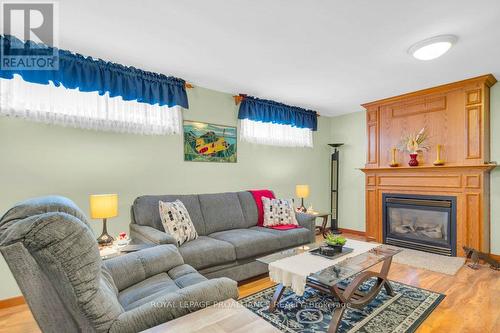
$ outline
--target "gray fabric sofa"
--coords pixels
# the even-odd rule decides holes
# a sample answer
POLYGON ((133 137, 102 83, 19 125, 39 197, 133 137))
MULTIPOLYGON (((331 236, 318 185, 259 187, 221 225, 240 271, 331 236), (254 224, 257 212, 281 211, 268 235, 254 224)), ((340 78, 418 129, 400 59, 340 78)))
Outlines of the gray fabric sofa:
POLYGON ((43 332, 137 332, 157 325, 219 301, 238 297, 237 283, 227 278, 208 280, 185 262, 174 245, 163 245, 101 261, 96 240, 82 211, 71 201, 62 197, 44 197, 23 202, 10 209, 0 220, 0 250, 12 272, 36 320, 43 332))
POLYGON ((281 231, 257 226, 258 214, 254 198, 248 190, 240 192, 192 195, 147 195, 136 198, 131 208, 131 219, 130 232, 133 239, 139 242, 161 244, 176 244, 175 238, 165 233, 159 214, 159 201, 174 201, 178 199, 186 206, 199 237, 195 240, 183 244, 178 248, 185 262, 197 269, 200 273, 209 278, 220 277, 227 277, 239 281, 268 272, 267 265, 257 262, 256 258, 274 252, 308 243, 315 242, 315 217, 297 212, 297 220, 303 228, 281 231))

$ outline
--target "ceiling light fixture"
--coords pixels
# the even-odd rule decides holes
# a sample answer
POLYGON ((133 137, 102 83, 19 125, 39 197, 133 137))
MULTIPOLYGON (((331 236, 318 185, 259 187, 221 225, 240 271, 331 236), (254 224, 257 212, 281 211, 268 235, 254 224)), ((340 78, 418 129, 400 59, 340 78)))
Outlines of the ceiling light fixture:
POLYGON ((417 43, 413 45, 408 49, 408 53, 417 59, 422 60, 431 60, 439 57, 446 53, 456 42, 459 39, 453 35, 441 35, 424 40, 417 43))

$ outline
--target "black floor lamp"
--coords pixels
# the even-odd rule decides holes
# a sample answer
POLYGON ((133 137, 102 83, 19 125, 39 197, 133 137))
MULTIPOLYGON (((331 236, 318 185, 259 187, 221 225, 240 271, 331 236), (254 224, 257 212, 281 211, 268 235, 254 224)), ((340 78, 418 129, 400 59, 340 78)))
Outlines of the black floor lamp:
POLYGON ((338 203, 339 169, 339 147, 343 145, 343 143, 328 144, 335 149, 334 150, 331 156, 331 218, 331 232, 334 234, 342 234, 338 227, 338 203))

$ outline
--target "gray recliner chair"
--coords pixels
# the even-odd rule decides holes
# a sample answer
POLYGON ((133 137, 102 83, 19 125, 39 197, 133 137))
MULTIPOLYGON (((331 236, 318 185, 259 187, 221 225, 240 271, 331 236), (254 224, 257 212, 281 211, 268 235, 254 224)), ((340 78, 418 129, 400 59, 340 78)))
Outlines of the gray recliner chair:
POLYGON ((96 240, 84 214, 71 200, 62 197, 52 196, 29 200, 15 205, 0 220, 0 250, 11 270, 40 328, 45 332, 137 332, 176 318, 206 306, 226 299, 239 297, 236 282, 227 278, 221 278, 208 280, 184 262, 174 245, 163 245, 102 261, 100 257, 96 240))

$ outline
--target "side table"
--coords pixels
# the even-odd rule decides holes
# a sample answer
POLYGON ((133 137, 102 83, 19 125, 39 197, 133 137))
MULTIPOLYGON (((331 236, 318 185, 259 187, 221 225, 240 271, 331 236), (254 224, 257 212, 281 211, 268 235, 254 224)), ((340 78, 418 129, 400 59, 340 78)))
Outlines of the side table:
POLYGON ((327 228, 328 221, 331 214, 332 213, 307 213, 306 211, 306 215, 307 214, 314 216, 318 218, 322 218, 322 222, 321 226, 317 226, 315 227, 316 231, 316 234, 322 234, 323 238, 324 236, 325 238, 328 231, 331 228, 327 228))

